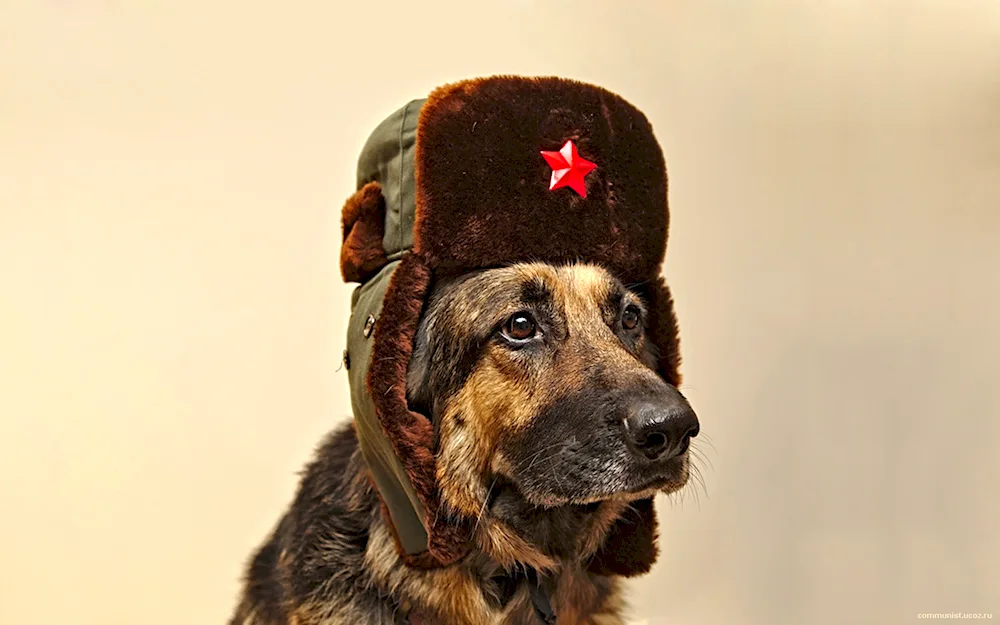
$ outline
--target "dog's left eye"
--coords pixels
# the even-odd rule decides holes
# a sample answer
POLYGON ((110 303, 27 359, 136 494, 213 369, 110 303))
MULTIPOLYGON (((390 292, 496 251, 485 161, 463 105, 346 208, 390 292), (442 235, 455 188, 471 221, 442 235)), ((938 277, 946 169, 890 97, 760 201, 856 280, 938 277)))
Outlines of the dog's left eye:
POLYGON ((625 329, 630 330, 634 329, 638 326, 640 319, 640 310, 635 305, 629 305, 624 311, 622 317, 622 325, 625 329))
POLYGON ((525 341, 535 336, 537 329, 536 323, 529 313, 519 312, 511 316, 504 325, 503 330, 504 334, 510 339, 517 341, 525 341))

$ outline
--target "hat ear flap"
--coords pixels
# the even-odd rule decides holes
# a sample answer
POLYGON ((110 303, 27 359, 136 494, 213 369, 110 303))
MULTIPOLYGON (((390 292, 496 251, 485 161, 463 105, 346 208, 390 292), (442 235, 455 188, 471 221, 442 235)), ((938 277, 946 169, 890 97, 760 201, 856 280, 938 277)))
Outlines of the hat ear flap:
POLYGON ((658 549, 656 544, 658 532, 656 514, 652 497, 634 502, 630 505, 612 527, 605 542, 588 564, 588 571, 601 575, 614 575, 630 577, 647 573, 655 562, 658 554, 658 549))
POLYGON ((351 196, 344 205, 342 213, 343 242, 340 259, 341 271, 345 281, 363 283, 379 272, 388 262, 383 245, 383 239, 385 227, 385 203, 379 183, 371 181, 351 196))
MULTIPOLYGON (((365 382, 380 426, 410 486, 402 485, 406 491, 391 499, 386 496, 394 486, 384 483, 378 486, 392 525, 407 518, 423 526, 421 531, 426 532, 426 544, 410 548, 403 545, 401 527, 393 526, 399 552, 406 563, 416 567, 429 568, 451 565, 465 555, 470 548, 472 524, 455 514, 441 499, 436 475, 435 436, 432 422, 425 416, 409 409, 406 396, 406 376, 413 349, 413 341, 425 300, 430 290, 432 271, 418 254, 412 253, 403 256, 391 277, 377 321, 374 326, 372 354, 365 382), (407 508, 414 511, 397 515, 400 508, 407 508)), ((404 476, 396 476, 401 484, 404 476)))

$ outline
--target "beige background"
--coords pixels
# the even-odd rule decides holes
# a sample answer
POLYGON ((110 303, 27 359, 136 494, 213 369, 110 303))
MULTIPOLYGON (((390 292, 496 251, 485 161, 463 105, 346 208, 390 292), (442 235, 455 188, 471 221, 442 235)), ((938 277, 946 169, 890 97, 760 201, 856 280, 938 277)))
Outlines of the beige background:
POLYGON ((277 518, 314 443, 349 411, 341 354, 350 294, 336 273, 339 206, 352 190, 354 161, 367 134, 384 115, 442 82, 491 73, 557 74, 593 81, 622 93, 649 114, 665 149, 671 174, 672 236, 666 269, 679 303, 688 392, 708 433, 707 493, 662 508, 663 555, 654 573, 634 584, 635 614, 652 625, 910 623, 918 612, 1000 612, 1000 277, 1000 3, 994 0, 753 2, 604 2, 380 3, 111 0, 0 0, 0 624, 220 624, 229 616, 244 560, 277 518))

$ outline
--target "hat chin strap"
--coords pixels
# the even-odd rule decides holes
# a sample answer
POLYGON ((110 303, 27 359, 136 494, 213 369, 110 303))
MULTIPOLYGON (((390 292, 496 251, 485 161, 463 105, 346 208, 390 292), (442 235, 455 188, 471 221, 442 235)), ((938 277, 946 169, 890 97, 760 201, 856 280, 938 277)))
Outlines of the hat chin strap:
POLYGON ((555 625, 557 620, 555 611, 552 607, 549 597, 548 591, 544 589, 534 569, 529 567, 525 573, 521 573, 515 574, 525 577, 521 584, 527 584, 535 614, 543 625, 555 625))

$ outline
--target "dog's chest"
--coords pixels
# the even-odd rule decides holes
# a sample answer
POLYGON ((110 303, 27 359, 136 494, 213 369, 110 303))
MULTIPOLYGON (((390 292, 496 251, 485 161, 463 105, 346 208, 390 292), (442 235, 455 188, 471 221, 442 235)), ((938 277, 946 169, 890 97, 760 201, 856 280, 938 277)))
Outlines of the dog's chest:
POLYGON ((613 578, 602 577, 596 579, 580 569, 543 580, 518 578, 514 587, 498 601, 489 595, 495 595, 497 588, 487 588, 481 582, 458 585, 475 596, 455 597, 448 604, 437 606, 445 609, 437 615, 418 609, 411 612, 410 625, 616 625, 622 622, 619 617, 621 605, 618 584, 613 578))

